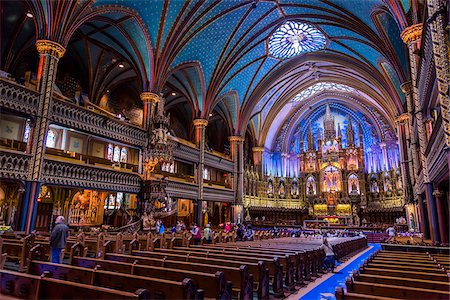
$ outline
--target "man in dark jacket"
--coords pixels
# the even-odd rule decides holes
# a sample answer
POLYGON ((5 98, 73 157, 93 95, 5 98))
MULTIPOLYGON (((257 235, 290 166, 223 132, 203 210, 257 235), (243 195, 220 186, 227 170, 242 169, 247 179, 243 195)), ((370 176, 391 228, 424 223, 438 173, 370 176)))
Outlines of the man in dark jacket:
POLYGON ((58 216, 55 222, 55 226, 52 231, 50 239, 50 243, 52 259, 52 263, 61 263, 61 251, 65 248, 68 235, 69 228, 65 224, 65 220, 63 216, 58 216))

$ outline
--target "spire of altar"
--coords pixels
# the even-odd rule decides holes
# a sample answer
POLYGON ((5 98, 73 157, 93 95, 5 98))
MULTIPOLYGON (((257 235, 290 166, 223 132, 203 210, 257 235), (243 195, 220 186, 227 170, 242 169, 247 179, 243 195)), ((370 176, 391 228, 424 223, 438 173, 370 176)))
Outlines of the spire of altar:
POLYGON ((325 141, 327 141, 335 139, 336 135, 335 126, 335 122, 334 118, 331 114, 331 110, 329 104, 330 103, 326 103, 326 111, 323 123, 324 123, 324 133, 325 141))
POLYGON ((348 119, 347 136, 347 146, 354 146, 354 132, 350 115, 348 115, 348 119))
POLYGON ((314 150, 314 138, 311 127, 311 124, 309 124, 308 133, 308 150, 314 150))

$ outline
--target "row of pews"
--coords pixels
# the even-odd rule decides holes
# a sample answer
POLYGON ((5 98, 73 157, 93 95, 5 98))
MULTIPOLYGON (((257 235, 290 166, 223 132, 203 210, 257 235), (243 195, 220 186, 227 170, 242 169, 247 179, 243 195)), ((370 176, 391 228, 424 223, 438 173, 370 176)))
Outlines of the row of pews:
POLYGON ((403 252, 397 251, 381 250, 371 255, 358 270, 354 270, 352 276, 346 279, 346 293, 342 287, 336 287, 336 300, 349 299, 446 299, 450 299, 450 282, 449 278, 450 266, 450 256, 447 254, 435 254, 416 252, 403 252))
MULTIPOLYGON (((66 299, 87 297, 88 298, 129 299, 133 298, 152 299, 244 299, 282 297, 321 275, 324 255, 323 251, 318 249, 319 243, 306 243, 302 239, 285 237, 276 239, 264 238, 256 241, 234 242, 198 245, 173 243, 170 248, 162 241, 163 237, 133 234, 129 242, 118 234, 115 239, 100 233, 97 237, 80 235, 71 241, 70 252, 67 264, 55 264, 48 262, 43 246, 36 244, 29 256, 25 273, 8 270, 1 270, 1 294, 24 298, 62 298, 66 299), (156 238, 160 239, 159 245, 155 246, 156 238)), ((335 245, 336 249, 340 248, 343 256, 358 251, 367 246, 367 241, 362 238, 348 238, 335 245)))

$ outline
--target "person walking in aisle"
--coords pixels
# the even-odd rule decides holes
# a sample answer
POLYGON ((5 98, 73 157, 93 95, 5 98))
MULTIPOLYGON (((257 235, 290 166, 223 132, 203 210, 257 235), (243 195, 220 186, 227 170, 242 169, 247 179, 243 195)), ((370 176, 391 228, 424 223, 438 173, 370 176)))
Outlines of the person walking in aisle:
POLYGON ((67 225, 65 225, 65 220, 63 216, 58 216, 55 221, 55 226, 52 231, 50 238, 50 245, 51 249, 52 263, 61 263, 61 251, 65 248, 67 240, 69 233, 69 229, 67 225))

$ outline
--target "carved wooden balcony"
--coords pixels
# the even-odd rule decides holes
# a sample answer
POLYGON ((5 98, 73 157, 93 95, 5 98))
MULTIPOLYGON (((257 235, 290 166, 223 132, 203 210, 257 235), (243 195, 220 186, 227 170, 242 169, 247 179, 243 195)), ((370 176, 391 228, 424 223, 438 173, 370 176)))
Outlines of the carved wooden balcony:
POLYGON ((9 109, 14 111, 18 111, 32 115, 36 115, 37 113, 39 101, 39 93, 35 91, 29 89, 12 81, 0 77, 0 107, 3 109, 9 109))
POLYGON ((31 155, 26 154, 22 152, 11 150, 6 150, 0 149, 0 178, 5 179, 13 179, 26 180, 30 177, 31 161, 31 155))
POLYGON ((142 147, 145 146, 146 140, 146 133, 144 129, 136 126, 110 117, 83 107, 68 102, 60 99, 54 98, 52 104, 50 112, 50 119, 52 123, 56 123, 64 126, 108 138, 131 145, 142 147))
POLYGON ((138 193, 141 187, 141 177, 137 174, 99 167, 95 167, 87 165, 57 160, 47 158, 44 160, 43 173, 43 181, 49 184, 63 185, 84 188, 108 190, 112 190, 133 193, 138 193))

